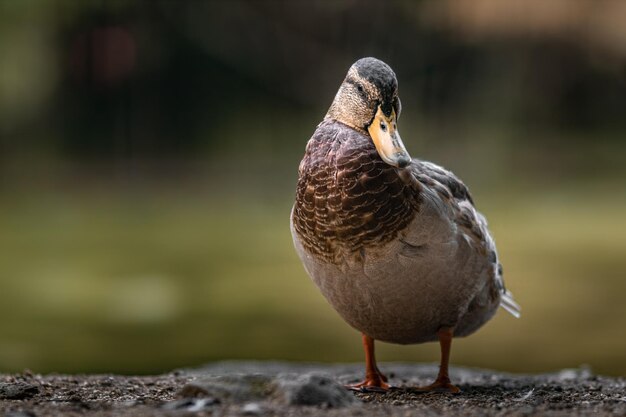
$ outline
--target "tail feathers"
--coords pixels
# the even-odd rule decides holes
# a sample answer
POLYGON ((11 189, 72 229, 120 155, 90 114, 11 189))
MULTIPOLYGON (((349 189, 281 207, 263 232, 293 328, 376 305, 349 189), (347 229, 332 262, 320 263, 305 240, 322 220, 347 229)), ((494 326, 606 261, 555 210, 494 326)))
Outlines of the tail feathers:
POLYGON ((517 304, 513 298, 513 295, 509 291, 505 291, 501 297, 500 306, 504 308, 508 312, 512 315, 517 318, 521 318, 521 307, 517 304))

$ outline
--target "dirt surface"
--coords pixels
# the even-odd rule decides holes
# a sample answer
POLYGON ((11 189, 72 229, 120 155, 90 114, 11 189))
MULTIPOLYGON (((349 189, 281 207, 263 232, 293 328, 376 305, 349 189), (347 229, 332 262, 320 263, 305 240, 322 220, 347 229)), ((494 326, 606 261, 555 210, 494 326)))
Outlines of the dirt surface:
POLYGON ((336 365, 253 362, 220 362, 196 369, 188 369, 157 376, 77 375, 37 375, 27 372, 15 375, 0 375, 0 415, 10 417, 66 415, 71 416, 184 416, 196 415, 217 416, 245 415, 252 416, 469 416, 529 416, 533 415, 550 416, 626 416, 626 379, 596 376, 586 369, 573 369, 551 374, 531 375, 516 375, 466 368, 452 368, 451 376, 463 392, 459 394, 416 393, 409 387, 428 384, 437 372, 435 365, 388 363, 381 366, 397 388, 385 393, 354 393, 343 389, 343 384, 357 381, 362 375, 362 365, 336 365))

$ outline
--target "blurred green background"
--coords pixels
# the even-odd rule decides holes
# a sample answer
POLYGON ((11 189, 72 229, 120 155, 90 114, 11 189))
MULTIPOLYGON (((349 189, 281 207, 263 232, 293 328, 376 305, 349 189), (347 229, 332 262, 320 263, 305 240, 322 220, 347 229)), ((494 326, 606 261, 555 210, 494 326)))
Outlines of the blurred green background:
MULTIPOLYGON (((126 1, 0 0, 0 371, 154 373, 214 360, 245 358, 321 361, 361 361, 360 337, 327 304, 306 275, 292 247, 289 220, 298 167, 306 142, 321 120, 350 64, 362 56, 375 56, 389 63, 398 74, 403 111, 399 126, 409 153, 453 169, 471 187, 479 209, 487 215, 502 258, 507 283, 524 309, 518 321, 503 312, 476 334, 454 343, 452 363, 520 372, 545 371, 588 364, 596 373, 626 375, 626 24, 626 2, 605 0, 518 1, 512 0, 367 1, 126 1)), ((379 344, 379 360, 439 361, 438 345, 398 346, 379 344)))

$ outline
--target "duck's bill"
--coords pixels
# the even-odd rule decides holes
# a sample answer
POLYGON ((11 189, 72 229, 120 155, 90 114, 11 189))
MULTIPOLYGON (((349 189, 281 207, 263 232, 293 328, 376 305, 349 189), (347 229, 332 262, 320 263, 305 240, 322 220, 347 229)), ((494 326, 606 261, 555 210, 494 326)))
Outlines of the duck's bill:
POLYGON ((392 110, 390 117, 385 116, 380 106, 379 106, 376 114, 372 122, 368 128, 369 133, 373 141, 378 153, 384 162, 396 167, 403 168, 410 164, 411 158, 404 146, 398 131, 396 123, 396 113, 392 110))

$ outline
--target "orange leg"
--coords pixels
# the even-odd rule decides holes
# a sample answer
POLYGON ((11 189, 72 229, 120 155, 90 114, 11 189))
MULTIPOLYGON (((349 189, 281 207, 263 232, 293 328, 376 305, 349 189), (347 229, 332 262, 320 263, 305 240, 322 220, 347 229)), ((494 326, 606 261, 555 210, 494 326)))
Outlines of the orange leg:
POLYGON ((362 334, 363 345, 365 350, 366 370, 366 378, 363 382, 356 384, 348 385, 347 388, 357 391, 385 391, 389 389, 389 385, 386 383, 387 377, 382 374, 378 368, 376 363, 374 347, 374 339, 364 334, 362 334))
POLYGON ((439 372, 437 378, 433 384, 427 386, 415 388, 419 391, 440 391, 454 393, 459 393, 460 389, 451 383, 448 372, 449 360, 451 345, 453 334, 453 328, 443 327, 438 331, 438 335, 441 349, 441 359, 439 372))

